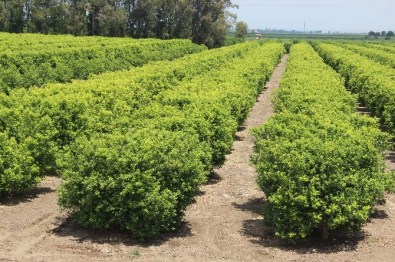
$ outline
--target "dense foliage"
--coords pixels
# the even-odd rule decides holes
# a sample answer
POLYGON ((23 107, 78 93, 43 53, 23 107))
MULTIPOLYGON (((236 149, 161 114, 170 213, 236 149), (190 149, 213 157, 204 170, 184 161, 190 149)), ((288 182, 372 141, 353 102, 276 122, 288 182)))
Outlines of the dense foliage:
POLYGON ((15 138, 11 137, 8 132, 1 132, 0 135, 0 196, 14 192, 19 192, 31 187, 32 185, 36 185, 40 180, 38 167, 34 163, 34 159, 29 151, 28 142, 24 143, 18 143, 15 138))
MULTIPOLYGON (((75 81, 70 84, 54 84, 38 88, 12 90, 8 96, 4 96, 1 112, 3 116, 2 129, 8 133, 6 147, 15 140, 16 147, 25 150, 35 169, 24 175, 38 177, 50 173, 62 175, 64 182, 59 192, 59 202, 62 207, 70 211, 75 219, 84 225, 99 228, 117 227, 129 230, 139 237, 148 237, 174 228, 182 217, 183 211, 213 167, 222 164, 226 154, 230 149, 238 123, 245 118, 264 82, 268 77, 284 52, 283 44, 277 43, 270 44, 247 43, 224 48, 207 51, 171 61, 156 62, 126 71, 107 73, 93 77, 86 81, 75 81), (30 141, 27 145, 22 141, 30 141)), ((9 192, 9 184, 4 184, 0 191, 9 192)), ((17 157, 12 163, 19 164, 17 157)))
POLYGON ((214 165, 220 165, 224 160, 225 154, 229 152, 237 126, 237 122, 242 120, 254 103, 257 94, 261 88, 263 81, 267 79, 283 52, 282 44, 262 46, 254 45, 257 50, 253 49, 230 62, 223 63, 221 68, 212 70, 178 86, 164 91, 154 97, 152 103, 142 107, 129 117, 128 121, 109 134, 97 133, 77 140, 70 147, 70 157, 64 161, 64 173, 65 182, 60 190, 60 205, 70 210, 81 224, 98 228, 119 227, 129 230, 140 237, 150 237, 164 231, 172 230, 182 218, 183 212, 198 190, 198 186, 204 181, 214 165))
POLYGON ((380 50, 383 50, 390 53, 395 53, 395 46, 390 42, 391 43, 375 42, 368 42, 367 46, 370 47, 380 50))
POLYGON ((384 174, 383 153, 387 145, 388 136, 380 131, 376 120, 356 113, 356 98, 346 91, 342 80, 338 74, 325 64, 312 47, 305 43, 292 45, 288 66, 274 100, 276 114, 263 126, 254 130, 254 135, 257 139, 253 161, 259 174, 258 183, 267 196, 267 205, 264 209, 264 221, 274 227, 278 237, 292 242, 306 237, 318 230, 325 239, 332 230, 342 230, 346 232, 359 230, 367 220, 374 205, 382 198, 387 180, 384 174))
MULTIPOLYGON (((62 155, 63 149, 82 134, 96 132, 109 133, 114 131, 114 126, 128 123, 131 113, 143 105, 149 104, 154 96, 164 90, 175 87, 183 81, 188 81, 197 75, 220 67, 223 63, 241 55, 241 53, 253 48, 253 45, 232 46, 225 49, 218 49, 185 57, 172 62, 166 61, 152 63, 143 67, 139 67, 124 71, 100 74, 86 81, 76 81, 70 84, 53 84, 40 88, 23 89, 11 90, 9 95, 1 94, 0 123, 0 131, 4 133, 4 137, 16 141, 3 143, 9 144, 13 143, 15 151, 22 152, 28 157, 33 157, 33 165, 40 169, 25 170, 23 175, 18 175, 19 169, 6 175, 2 173, 2 181, 16 181, 14 186, 9 182, 3 182, 0 189, 1 192, 17 192, 35 186, 41 176, 48 174, 55 174, 59 173, 58 155, 62 155)), ((4 167, 22 166, 17 158, 3 158, 4 167)))
POLYGON ((386 66, 341 47, 325 43, 313 43, 316 49, 326 62, 338 71, 346 80, 346 84, 353 92, 357 93, 360 99, 368 108, 370 112, 381 119, 383 123, 387 125, 390 129, 394 130, 395 126, 395 70, 388 66, 386 66))
POLYGON ((191 38, 195 43, 204 44, 210 47, 217 47, 223 45, 226 33, 231 25, 233 15, 229 13, 228 9, 233 6, 230 0, 115 0, 111 1, 99 0, 18 0, 14 1, 0 1, 0 31, 19 33, 25 32, 30 33, 83 35, 120 36, 130 36, 136 38, 144 38, 153 37, 162 39, 179 38, 191 38))
POLYGON ((384 65, 387 65, 393 68, 395 68, 395 57, 393 53, 375 48, 371 46, 365 46, 354 43, 333 42, 338 46, 346 48, 361 55, 369 58, 384 65))
POLYGON ((99 37, 79 37, 63 36, 51 37, 39 35, 27 34, 20 35, 0 33, 2 40, 0 44, 0 88, 4 93, 14 88, 37 86, 53 82, 68 82, 73 79, 86 79, 89 75, 102 73, 106 71, 114 71, 142 65, 152 61, 177 58, 185 55, 202 51, 205 47, 194 44, 189 40, 150 40, 140 41, 124 39, 116 39, 112 42, 99 37))

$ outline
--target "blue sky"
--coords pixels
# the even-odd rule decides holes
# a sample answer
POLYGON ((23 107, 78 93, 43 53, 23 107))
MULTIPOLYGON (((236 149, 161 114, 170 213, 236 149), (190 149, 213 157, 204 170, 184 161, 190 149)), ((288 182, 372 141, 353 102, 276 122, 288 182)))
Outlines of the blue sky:
POLYGON ((232 12, 237 14, 239 21, 245 21, 250 29, 265 28, 275 29, 298 30, 303 31, 304 27, 304 22, 306 22, 306 31, 312 31, 321 30, 325 32, 331 31, 348 32, 356 33, 361 32, 367 32, 371 30, 378 31, 386 31, 391 30, 395 31, 395 0, 232 0, 232 3, 239 5, 239 9, 232 9, 232 12))

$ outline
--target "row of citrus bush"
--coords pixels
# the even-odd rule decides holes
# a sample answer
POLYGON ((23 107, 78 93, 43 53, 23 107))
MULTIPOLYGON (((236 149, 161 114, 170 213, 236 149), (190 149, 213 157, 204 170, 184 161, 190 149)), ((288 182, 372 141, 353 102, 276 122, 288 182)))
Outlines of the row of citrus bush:
POLYGON ((126 38, 113 38, 97 36, 92 36, 86 37, 67 35, 54 35, 34 34, 26 33, 20 34, 0 32, 0 52, 5 53, 10 53, 21 52, 26 53, 37 50, 59 48, 63 50, 70 48, 80 48, 84 46, 87 47, 95 45, 100 45, 104 47, 108 46, 129 44, 133 42, 142 42, 157 41, 157 39, 133 39, 128 37, 126 38))
POLYGON ((200 74, 206 74, 211 70, 216 70, 220 67, 231 63, 233 59, 241 56, 249 50, 257 46, 253 44, 245 44, 226 48, 208 51, 192 55, 172 61, 162 61, 126 71, 102 74, 86 81, 78 81, 68 84, 53 84, 40 88, 22 89, 12 90, 9 95, 0 94, 1 103, 0 114, 0 130, 3 134, 2 149, 2 161, 0 183, 0 192, 6 193, 22 191, 37 184, 41 177, 48 174, 59 174, 59 158, 71 143, 80 136, 93 133, 110 133, 121 126, 129 123, 131 114, 140 107, 150 104, 154 96, 165 90, 176 87, 184 81, 189 81, 200 74))
POLYGON ((62 173, 64 181, 60 189, 59 202, 62 207, 70 211, 75 219, 83 225, 98 228, 120 228, 128 230, 140 238, 151 237, 165 231, 173 230, 181 220, 185 209, 198 191, 198 186, 204 182, 214 165, 220 165, 224 160, 225 155, 230 149, 238 122, 243 120, 254 103, 264 81, 268 78, 284 52, 283 44, 266 44, 262 46, 250 43, 254 48, 250 49, 231 61, 225 62, 223 66, 184 82, 177 86, 163 91, 154 96, 151 104, 141 107, 123 120, 115 122, 113 131, 108 133, 94 132, 80 136, 69 147, 69 151, 62 158, 62 173))
POLYGON ((387 52, 388 53, 395 53, 395 45, 394 45, 390 42, 391 43, 375 42, 368 42, 363 45, 370 47, 387 52))
POLYGON ((323 61, 310 45, 303 43, 292 46, 289 61, 278 92, 273 99, 276 113, 266 124, 253 131, 256 141, 253 160, 258 172, 258 184, 267 196, 267 204, 264 208, 264 221, 274 227, 278 237, 292 242, 306 237, 316 232, 321 232, 323 237, 327 239, 329 232, 335 230, 354 231, 359 229, 367 220, 373 207, 383 196, 386 179, 384 174, 383 153, 387 145, 388 135, 380 131, 376 120, 356 113, 356 98, 345 90, 343 81, 339 75, 327 65, 323 61))
POLYGON ((106 71, 114 71, 142 65, 151 61, 166 60, 174 59, 185 55, 202 51, 207 48, 194 44, 189 40, 165 40, 139 41, 133 40, 116 44, 104 46, 100 43, 95 43, 94 38, 84 45, 70 48, 64 48, 56 46, 43 47, 36 49, 26 50, 14 52, 0 52, 0 88, 3 92, 7 92, 11 89, 22 87, 27 88, 33 86, 40 86, 47 83, 56 82, 68 82, 74 79, 86 79, 89 75, 102 73, 106 71))
POLYGON ((389 66, 393 68, 395 68, 395 57, 393 53, 390 53, 380 49, 370 46, 364 46, 357 43, 334 42, 332 42, 338 46, 346 48, 354 52, 371 59, 381 64, 389 66))
POLYGON ((395 70, 392 68, 371 60, 344 48, 330 44, 314 42, 313 45, 317 51, 326 62, 330 65, 341 75, 346 79, 346 84, 351 90, 357 94, 361 100, 375 116, 379 117, 390 129, 394 130, 395 126, 395 70))

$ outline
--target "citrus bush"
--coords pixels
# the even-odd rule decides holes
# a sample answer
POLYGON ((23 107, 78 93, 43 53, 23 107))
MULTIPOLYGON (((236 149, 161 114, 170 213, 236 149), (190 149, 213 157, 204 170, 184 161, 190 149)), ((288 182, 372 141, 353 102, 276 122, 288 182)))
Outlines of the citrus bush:
MULTIPOLYGON (((39 45, 35 48, 34 47, 42 36, 30 35, 33 47, 26 46, 16 50, 8 50, 6 46, 0 54, 0 90, 7 93, 12 89, 21 87, 28 88, 34 86, 41 86, 48 83, 61 82, 59 83, 69 82, 74 79, 86 79, 93 74, 99 74, 108 71, 115 71, 143 65, 152 61, 165 60, 170 60, 184 56, 188 54, 200 52, 208 48, 194 44, 189 40, 158 40, 142 41, 123 39, 115 39, 112 44, 103 45, 101 38, 89 37, 81 37, 82 39, 86 38, 86 41, 76 41, 81 42, 80 46, 63 47, 61 43, 57 44, 39 45)), ((12 46, 21 37, 17 33, 5 38, 2 44, 7 43, 12 46)))
POLYGON ((332 44, 317 42, 313 42, 313 46, 326 62, 330 65, 341 75, 346 79, 346 84, 354 93, 358 94, 359 99, 364 103, 371 113, 377 117, 394 132, 395 124, 395 86, 394 69, 387 65, 383 65, 368 58, 346 49, 332 44))
MULTIPOLYGON (((201 54, 195 54, 172 61, 161 61, 124 71, 106 73, 94 77, 86 81, 77 81, 67 84, 50 84, 42 88, 20 89, 12 90, 9 95, 0 94, 1 105, 0 112, 0 131, 6 131, 9 136, 14 138, 17 143, 26 142, 25 148, 33 159, 41 177, 48 174, 55 175, 60 175, 58 162, 62 155, 67 153, 68 146, 81 136, 97 133, 111 133, 121 129, 127 131, 130 127, 131 114, 143 106, 147 106, 153 101, 153 97, 168 89, 175 88, 185 81, 189 81, 200 74, 205 74, 211 70, 215 70, 225 63, 232 63, 233 60, 254 47, 254 44, 247 44, 240 46, 235 46, 224 49, 209 50, 201 54)), ((1 189, 7 187, 4 183, 1 189)), ((20 189, 24 188, 22 183, 20 189)))
POLYGON ((7 195, 11 193, 17 193, 22 192, 27 189, 35 187, 41 180, 43 176, 40 176, 39 169, 34 163, 34 159, 25 143, 19 143, 6 132, 0 132, 0 195, 7 195))
MULTIPOLYGON (((129 111, 127 115, 122 114, 107 123, 111 131, 103 132, 88 129, 73 142, 63 148, 65 153, 60 155, 57 162, 64 180, 59 192, 59 204, 71 214, 82 225, 97 228, 123 228, 142 239, 155 236, 160 233, 173 230, 182 219, 184 210, 196 194, 200 185, 205 181, 213 167, 222 164, 231 147, 238 123, 248 112, 256 100, 256 96, 262 88, 262 82, 268 78, 284 52, 284 46, 278 43, 263 45, 249 43, 254 47, 242 52, 224 66, 216 68, 163 90, 152 97, 152 102, 129 111)), ((112 110, 108 109, 107 116, 120 111, 114 110, 126 105, 120 99, 112 110)), ((90 115, 94 117, 93 111, 89 111, 90 115)))
POLYGON ((197 192, 198 186, 206 180, 207 174, 207 169, 204 164, 210 156, 195 134, 188 132, 159 130, 143 128, 135 132, 123 134, 96 134, 89 138, 80 136, 73 145, 68 155, 64 160, 68 162, 63 173, 64 182, 59 192, 59 204, 65 209, 71 210, 76 221, 83 225, 98 228, 120 228, 133 232, 136 237, 143 238, 151 237, 163 232, 173 230, 182 217, 185 208, 190 202, 197 192))
POLYGON ((274 99, 277 114, 271 118, 264 126, 254 129, 253 134, 257 140, 253 160, 259 174, 258 183, 266 195, 268 204, 264 209, 264 221, 274 227, 277 236, 292 242, 305 238, 317 231, 321 232, 323 238, 327 238, 329 233, 335 230, 350 232, 358 231, 367 220, 374 205, 382 199, 386 184, 386 176, 384 172, 383 153, 388 145, 389 136, 379 130, 377 120, 355 113, 356 97, 347 93, 339 75, 324 63, 312 47, 305 43, 292 46, 288 67, 274 99))

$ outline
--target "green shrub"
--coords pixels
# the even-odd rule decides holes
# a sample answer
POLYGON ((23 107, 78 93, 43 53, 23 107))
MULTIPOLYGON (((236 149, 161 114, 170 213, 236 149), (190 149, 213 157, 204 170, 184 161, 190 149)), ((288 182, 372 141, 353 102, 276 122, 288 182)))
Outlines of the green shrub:
POLYGON ((278 91, 274 98, 276 113, 265 125, 252 131, 256 139, 255 153, 252 159, 258 171, 258 184, 266 194, 268 203, 264 210, 264 221, 275 228, 277 237, 293 242, 304 238, 319 230, 324 238, 328 237, 329 232, 336 230, 347 232, 358 231, 367 220, 374 205, 382 200, 386 183, 384 172, 383 152, 388 147, 389 135, 379 130, 377 120, 366 116, 362 116, 356 113, 356 97, 347 93, 339 75, 322 61, 318 55, 306 42, 292 46, 289 62, 278 91))
MULTIPOLYGON (((143 65, 151 61, 166 60, 171 60, 188 54, 195 53, 205 50, 205 47, 194 44, 189 40, 178 39, 162 41, 163 40, 139 41, 126 41, 119 43, 115 40, 111 46, 104 46, 95 40, 95 37, 80 46, 75 46, 61 49, 56 45, 41 46, 36 49, 29 50, 25 49, 3 52, 0 56, 0 88, 7 92, 11 89, 23 87, 28 88, 32 86, 41 86, 47 83, 60 82, 69 82, 73 79, 86 79, 93 74, 99 74, 108 71, 115 71, 143 65)), ((6 39, 11 43, 20 36, 16 35, 14 39, 6 39)))
POLYGON ((61 175, 64 181, 59 191, 59 205, 70 213, 81 225, 97 228, 119 228, 127 230, 141 238, 148 238, 174 229, 183 216, 183 212, 198 191, 198 186, 204 182, 212 168, 224 162, 226 153, 230 151, 238 123, 244 120, 255 101, 258 93, 285 51, 281 43, 266 44, 247 43, 215 50, 211 50, 172 61, 162 61, 126 71, 102 74, 85 81, 75 81, 67 85, 51 84, 41 88, 11 90, 9 96, 0 95, 3 106, 0 111, 0 127, 25 148, 30 155, 39 175, 53 173, 61 175))
POLYGON ((134 68, 127 71, 107 73, 94 77, 87 81, 78 81, 68 84, 52 84, 42 88, 20 89, 11 91, 9 96, 1 94, 2 106, 0 111, 3 129, 7 131, 20 142, 29 137, 31 141, 28 148, 32 153, 41 174, 56 174, 58 168, 55 160, 64 152, 63 148, 68 146, 80 136, 93 133, 111 133, 120 128, 128 130, 132 113, 142 106, 147 106, 153 101, 153 97, 168 89, 172 89, 184 82, 192 79, 200 74, 205 74, 216 69, 225 63, 232 63, 232 60, 251 49, 254 45, 242 45, 221 49, 213 50, 172 61, 166 61, 153 63, 140 68, 134 68))
POLYGON ((395 193, 395 170, 391 170, 393 171, 387 173, 387 180, 386 191, 391 193, 395 193))
POLYGON ((245 41, 245 39, 240 37, 230 36, 226 36, 225 42, 225 46, 236 45, 234 44, 244 43, 245 41))
MULTIPOLYGON (((7 133, 0 132, 0 196, 6 194, 19 193, 36 186, 41 181, 41 177, 39 173, 39 168, 34 163, 34 159, 27 148, 26 144, 21 144, 16 141, 15 138, 10 137, 7 133)), ((28 139, 26 143, 30 142, 28 139)))
MULTIPOLYGON (((345 78, 346 84, 354 93, 358 94, 359 99, 364 103, 371 113, 377 117, 394 132, 395 124, 395 104, 394 100, 395 94, 395 84, 394 69, 387 65, 384 65, 362 56, 344 48, 332 44, 317 42, 313 42, 313 46, 326 62, 334 68, 341 75, 345 78)), ((359 50, 362 49, 350 44, 353 50, 356 48, 359 50)), ((376 53, 375 60, 379 59, 376 53)), ((375 55, 371 53, 369 56, 375 55)))
MULTIPOLYGON (((183 216, 183 211, 197 193, 199 185, 205 181, 213 166, 222 164, 231 147, 238 122, 249 111, 255 100, 263 79, 267 79, 284 51, 281 44, 260 45, 256 44, 244 44, 257 49, 234 47, 238 54, 223 67, 217 66, 204 73, 189 78, 187 69, 182 79, 187 79, 172 86, 163 85, 163 90, 157 82, 158 90, 151 98, 151 102, 133 108, 124 103, 122 97, 114 100, 104 96, 101 106, 89 108, 83 118, 88 120, 88 128, 77 136, 74 142, 63 148, 65 153, 59 157, 57 163, 61 171, 64 182, 59 193, 59 205, 70 212, 76 220, 83 225, 98 228, 109 228, 113 227, 125 229, 140 238, 148 238, 174 229, 183 216), (96 127, 102 125, 107 128, 107 132, 97 131, 96 127), (259 63, 255 62, 257 58, 262 58, 259 63), (106 112, 103 116, 98 112, 106 112)), ((117 91, 108 90, 110 94, 117 91)))
POLYGON ((142 238, 151 237, 165 231, 172 230, 180 220, 185 209, 197 192, 199 185, 207 178, 207 171, 204 164, 209 157, 209 153, 204 150, 196 135, 190 132, 168 131, 143 128, 135 132, 123 134, 95 134, 90 138, 80 137, 71 146, 69 155, 62 161, 64 182, 59 190, 59 205, 71 211, 77 221, 83 225, 98 228, 107 228, 116 227, 131 231, 138 237, 142 238))
POLYGON ((378 131, 377 126, 354 126, 348 121, 340 121, 336 118, 331 119, 323 115, 309 116, 301 114, 281 113, 273 117, 263 128, 253 131, 258 140, 256 147, 257 152, 253 160, 256 165, 259 175, 258 183, 267 196, 269 204, 264 213, 265 221, 276 228, 276 235, 284 239, 293 240, 306 237, 316 230, 339 230, 358 231, 366 221, 370 214, 372 207, 383 197, 385 176, 383 170, 382 156, 383 142, 386 136, 378 131))

